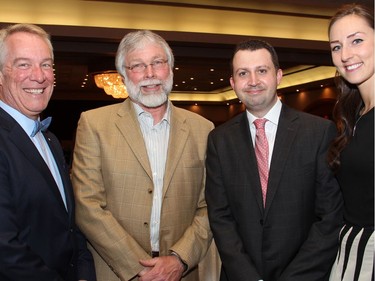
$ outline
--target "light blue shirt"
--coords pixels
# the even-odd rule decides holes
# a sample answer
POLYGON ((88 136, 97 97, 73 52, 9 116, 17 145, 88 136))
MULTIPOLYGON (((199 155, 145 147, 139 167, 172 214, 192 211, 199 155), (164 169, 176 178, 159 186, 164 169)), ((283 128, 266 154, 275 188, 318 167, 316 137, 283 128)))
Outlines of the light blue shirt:
POLYGON ((153 195, 153 199, 150 222, 150 238, 152 251, 159 251, 159 235, 163 190, 163 184, 168 147, 170 128, 170 104, 168 103, 167 111, 162 119, 158 124, 154 125, 154 120, 151 114, 145 111, 137 104, 133 103, 138 119, 147 151, 150 165, 152 171, 154 188, 153 195))
POLYGON ((2 101, 0 101, 0 107, 13 117, 16 121, 23 129, 30 138, 38 150, 40 154, 46 163, 50 170, 52 175, 54 178, 60 192, 63 201, 66 209, 67 207, 66 202, 66 198, 64 189, 61 177, 56 163, 52 153, 46 140, 41 132, 39 132, 33 137, 31 137, 35 124, 34 120, 29 118, 13 108, 9 106, 2 101))

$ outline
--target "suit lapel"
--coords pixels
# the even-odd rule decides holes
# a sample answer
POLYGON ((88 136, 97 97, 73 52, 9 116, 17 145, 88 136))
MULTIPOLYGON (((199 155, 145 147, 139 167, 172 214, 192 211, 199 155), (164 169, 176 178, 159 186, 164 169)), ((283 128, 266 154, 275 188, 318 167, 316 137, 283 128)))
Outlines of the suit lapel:
MULTIPOLYGON (((74 201, 74 197, 69 176, 67 166, 66 168, 66 164, 63 153, 61 155, 61 150, 60 143, 56 141, 53 141, 54 139, 49 131, 44 132, 43 134, 50 149, 52 153, 60 174, 61 179, 62 181, 66 199, 67 209, 70 217, 71 217, 73 208, 74 201)), ((58 192, 59 198, 61 198, 61 196, 60 192, 58 192)), ((64 209, 63 201, 60 200, 64 209)), ((57 185, 56 188, 57 190, 57 185)))
POLYGON ((57 199, 59 205, 65 210, 65 207, 56 183, 47 165, 40 154, 35 146, 21 127, 15 122, 13 127, 10 132, 9 137, 11 142, 13 142, 18 149, 22 152, 24 156, 40 173, 45 180, 46 181, 46 185, 53 194, 57 199))
POLYGON ((247 174, 242 176, 247 177, 246 182, 250 187, 255 199, 262 214, 264 210, 260 180, 258 170, 257 162, 255 153, 254 148, 252 143, 251 134, 249 127, 249 123, 245 111, 242 116, 238 123, 239 129, 234 128, 233 134, 229 132, 234 138, 235 142, 234 144, 235 150, 239 151, 238 155, 240 158, 240 162, 244 167, 244 171, 247 171, 247 174), (235 136, 238 135, 238 137, 235 136))
POLYGON ((189 134, 189 128, 186 124, 186 119, 176 111, 176 110, 171 104, 171 126, 170 131, 168 151, 166 163, 164 180, 163 187, 164 185, 163 192, 163 197, 166 192, 178 163, 182 156, 183 151, 189 134))
POLYGON ((142 134, 136 114, 136 113, 129 99, 127 99, 123 104, 123 105, 118 112, 118 119, 114 121, 118 128, 141 165, 151 180, 153 179, 152 174, 151 168, 149 162, 147 151, 145 146, 142 134))
MULTIPOLYGON (((56 183, 47 165, 38 150, 25 132, 19 124, 4 110, 0 107, 0 112, 1 124, 2 128, 8 132, 9 142, 14 144, 17 149, 22 153, 26 161, 29 161, 33 167, 37 170, 46 182, 46 187, 55 197, 62 210, 64 210, 66 215, 66 210, 56 183)), ((61 165, 60 161, 55 158, 55 160, 59 168, 60 173, 63 180, 64 187, 65 189, 66 184, 70 184, 69 179, 65 178, 70 175, 68 175, 61 169, 61 165)), ((50 146, 53 156, 57 157, 55 152, 62 149, 55 146, 60 144, 56 139, 56 143, 51 147, 51 143, 52 134, 50 134, 51 137, 46 138, 47 142, 50 146)), ((14 161, 23 161, 18 159, 14 159, 14 161)), ((72 206, 72 199, 71 199, 69 204, 72 206)), ((72 195, 68 197, 73 198, 72 195)), ((65 194, 69 194, 69 191, 65 194)), ((72 192, 70 189, 70 193, 72 192)), ((68 208, 68 210, 72 208, 68 208)))
POLYGON ((275 195, 285 167, 288 156, 298 129, 298 121, 297 123, 298 115, 294 111, 283 105, 280 116, 275 141, 272 157, 270 168, 268 185, 265 215, 266 217, 275 195))

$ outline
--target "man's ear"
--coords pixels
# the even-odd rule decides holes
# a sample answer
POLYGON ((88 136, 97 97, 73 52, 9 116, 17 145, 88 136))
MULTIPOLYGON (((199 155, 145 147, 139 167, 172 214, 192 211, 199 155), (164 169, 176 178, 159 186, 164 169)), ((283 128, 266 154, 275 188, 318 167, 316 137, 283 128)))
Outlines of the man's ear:
POLYGON ((282 69, 278 69, 277 72, 277 84, 278 86, 281 82, 283 74, 282 69))
POLYGON ((231 76, 229 80, 230 84, 232 88, 233 90, 234 88, 234 83, 233 76, 231 76))
POLYGON ((0 86, 2 86, 3 82, 4 76, 2 71, 0 71, 0 86))

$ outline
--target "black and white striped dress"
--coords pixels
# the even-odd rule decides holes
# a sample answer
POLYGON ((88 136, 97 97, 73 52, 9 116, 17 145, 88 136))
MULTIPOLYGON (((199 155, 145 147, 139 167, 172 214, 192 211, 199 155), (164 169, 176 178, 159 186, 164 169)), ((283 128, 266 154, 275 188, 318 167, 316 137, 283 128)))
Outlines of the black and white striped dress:
POLYGON ((330 281, 374 281, 374 190, 374 108, 371 111, 358 118, 355 133, 351 141, 341 154, 341 166, 338 174, 338 178, 344 197, 344 217, 346 223, 342 229, 339 237, 340 247, 330 275, 330 281))

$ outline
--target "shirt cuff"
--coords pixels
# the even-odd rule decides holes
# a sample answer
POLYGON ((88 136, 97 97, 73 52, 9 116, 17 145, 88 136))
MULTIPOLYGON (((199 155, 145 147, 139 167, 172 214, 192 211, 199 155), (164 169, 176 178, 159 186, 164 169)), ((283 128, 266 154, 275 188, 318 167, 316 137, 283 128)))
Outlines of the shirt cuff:
POLYGON ((184 268, 183 275, 188 271, 188 267, 187 263, 183 260, 182 259, 176 252, 171 251, 171 254, 170 255, 176 256, 179 260, 183 266, 184 268))

